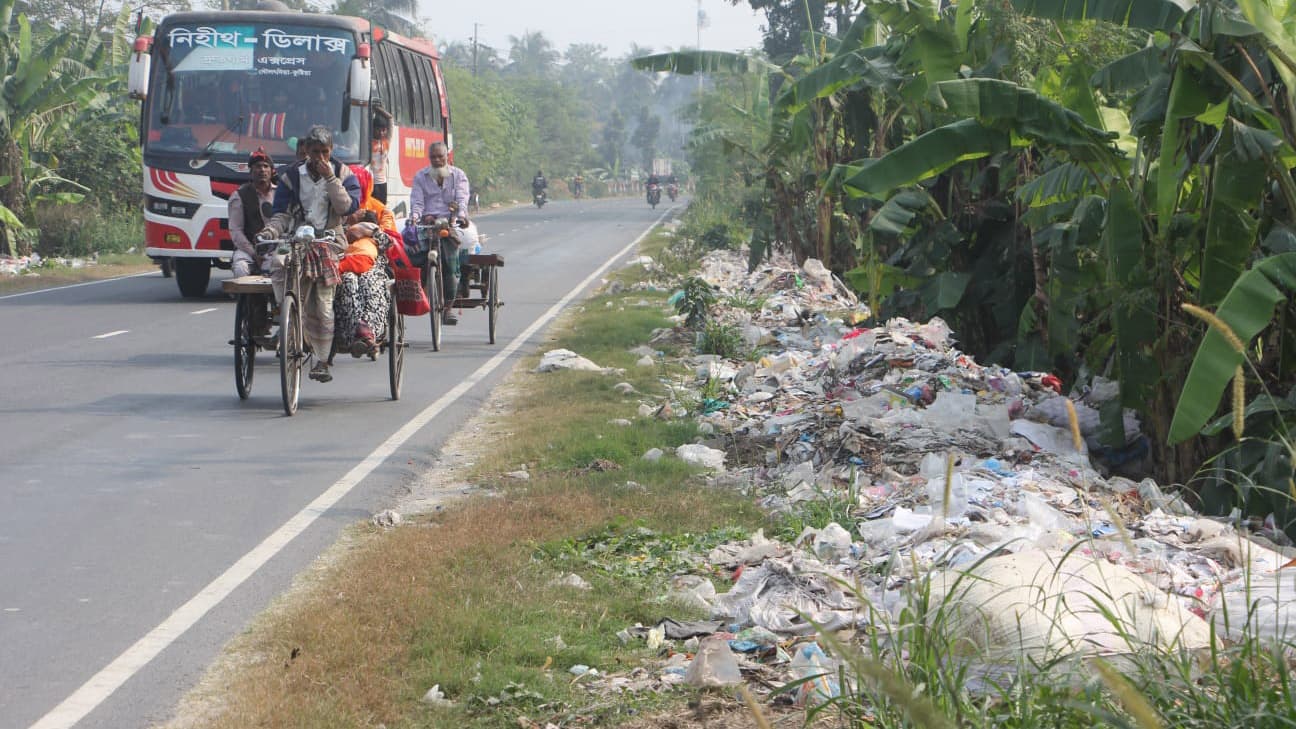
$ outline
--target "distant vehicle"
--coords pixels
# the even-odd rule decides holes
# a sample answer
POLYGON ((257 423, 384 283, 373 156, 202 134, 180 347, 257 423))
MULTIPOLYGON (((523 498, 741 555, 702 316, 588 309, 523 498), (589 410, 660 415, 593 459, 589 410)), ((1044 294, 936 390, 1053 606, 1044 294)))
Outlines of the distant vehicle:
POLYGON ((212 266, 227 268, 233 247, 227 228, 228 197, 248 178, 247 157, 261 146, 280 164, 294 160, 293 141, 313 124, 323 123, 334 129, 334 157, 347 164, 370 162, 371 103, 379 100, 392 117, 387 204, 400 219, 406 214, 414 174, 427 164, 425 151, 432 142, 452 143, 450 113, 436 48, 431 40, 404 38, 361 18, 286 12, 181 12, 164 18, 153 35, 135 40, 128 82, 131 96, 143 100, 141 131, 146 252, 168 272, 173 266, 180 292, 188 298, 205 295, 212 266))

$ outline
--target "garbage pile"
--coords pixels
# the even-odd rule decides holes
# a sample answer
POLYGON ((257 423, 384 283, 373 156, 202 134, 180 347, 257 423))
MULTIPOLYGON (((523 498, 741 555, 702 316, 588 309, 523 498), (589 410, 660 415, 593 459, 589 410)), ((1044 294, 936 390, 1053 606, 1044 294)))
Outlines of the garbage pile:
POLYGON ((17 275, 28 273, 30 268, 40 265, 41 259, 37 253, 32 255, 15 257, 7 255, 0 255, 0 275, 17 275))
POLYGON ((44 258, 38 253, 33 253, 29 255, 15 257, 10 255, 0 254, 0 276, 16 276, 21 275, 38 276, 37 269, 46 264, 53 264, 67 268, 78 269, 97 264, 97 255, 88 258, 74 257, 70 258, 62 257, 44 258))
MULTIPOLYGON (((798 687, 798 702, 824 701, 839 692, 828 634, 860 640, 894 633, 902 609, 926 606, 928 618, 974 645, 987 682, 1032 658, 1037 666, 1059 657, 1118 656, 1143 650, 1192 651, 1210 646, 1212 623, 1219 640, 1296 635, 1296 572, 1291 549, 1236 529, 1228 520, 1205 518, 1150 479, 1135 481, 1117 474, 1146 455, 1146 439, 1133 412, 1123 413, 1124 447, 1103 445, 1098 413, 1116 394, 1115 384, 1098 378, 1076 393, 1065 393, 1054 375, 980 364, 957 349, 954 332, 939 318, 922 324, 896 318, 880 326, 862 326, 869 312, 816 260, 799 267, 780 259, 750 273, 738 254, 714 251, 704 259, 700 275, 719 291, 712 318, 739 330, 750 347, 766 352, 755 362, 695 356, 694 407, 674 406, 699 420, 705 438, 677 455, 713 469, 712 481, 748 490, 772 513, 830 512, 838 517, 821 529, 807 528, 790 544, 760 534, 713 549, 697 573, 674 578, 672 601, 708 613, 709 622, 683 622, 668 615, 656 625, 626 628, 622 640, 644 640, 667 658, 656 670, 601 677, 590 685, 605 690, 657 690, 677 684, 778 686, 810 675, 829 674, 798 687), (720 574, 733 582, 719 593, 706 574, 720 574)), ((678 328, 657 333, 657 344, 682 336, 678 328)), ((641 413, 661 413, 660 403, 644 403, 641 413)))

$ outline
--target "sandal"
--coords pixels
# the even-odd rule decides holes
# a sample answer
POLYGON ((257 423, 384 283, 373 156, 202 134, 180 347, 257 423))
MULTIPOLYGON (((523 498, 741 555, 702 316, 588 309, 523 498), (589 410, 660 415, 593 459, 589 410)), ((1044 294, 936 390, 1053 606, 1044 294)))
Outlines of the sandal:
POLYGON ((354 358, 372 354, 376 351, 377 347, 376 339, 372 329, 368 324, 361 322, 356 325, 352 343, 350 348, 350 352, 354 358))
POLYGON ((329 382, 333 379, 327 364, 323 362, 319 362, 313 366, 308 375, 309 379, 324 383, 329 382))

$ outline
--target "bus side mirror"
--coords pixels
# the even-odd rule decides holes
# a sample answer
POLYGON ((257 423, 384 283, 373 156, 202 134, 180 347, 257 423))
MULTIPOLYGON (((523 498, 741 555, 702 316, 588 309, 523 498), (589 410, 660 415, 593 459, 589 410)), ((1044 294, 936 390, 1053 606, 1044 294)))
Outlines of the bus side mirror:
POLYGON ((144 100, 148 95, 148 85, 151 67, 151 38, 142 35, 135 40, 129 64, 128 83, 128 93, 130 98, 144 100))
POLYGON ((352 58, 350 73, 350 98, 353 105, 368 105, 370 101, 372 76, 372 71, 370 63, 370 49, 368 43, 363 43, 358 47, 356 57, 352 58))

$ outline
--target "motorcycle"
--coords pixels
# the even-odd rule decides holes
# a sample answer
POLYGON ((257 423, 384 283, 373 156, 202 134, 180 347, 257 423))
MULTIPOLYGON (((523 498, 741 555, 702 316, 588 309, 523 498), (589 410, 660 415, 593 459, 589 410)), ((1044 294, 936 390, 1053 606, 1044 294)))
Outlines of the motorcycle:
POLYGON ((661 189, 660 185, 654 184, 648 184, 646 190, 647 201, 653 209, 660 203, 661 197, 661 189))
POLYGON ((679 193, 679 188, 678 184, 672 183, 667 186, 667 192, 668 196, 672 202, 676 201, 679 193))
POLYGON ((543 206, 547 201, 547 197, 544 190, 533 191, 533 203, 538 209, 543 207, 543 206))

